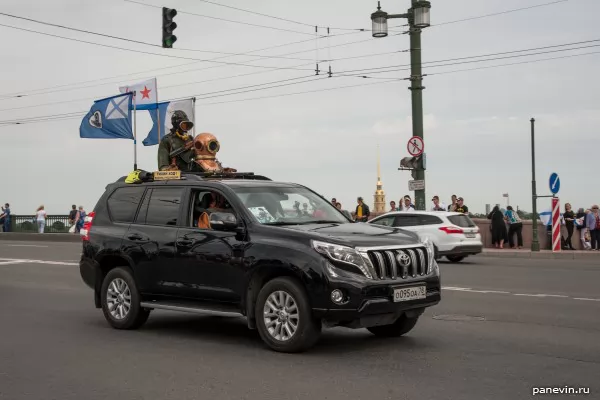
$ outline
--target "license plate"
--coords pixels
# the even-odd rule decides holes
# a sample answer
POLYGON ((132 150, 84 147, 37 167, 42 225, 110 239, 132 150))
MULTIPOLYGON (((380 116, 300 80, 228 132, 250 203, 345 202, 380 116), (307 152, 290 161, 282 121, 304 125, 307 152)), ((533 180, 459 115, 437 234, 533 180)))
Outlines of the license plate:
POLYGON ((476 234, 474 233, 467 233, 464 235, 468 238, 475 238, 476 236, 476 234))
POLYGON ((394 302, 400 302, 426 298, 426 286, 417 286, 418 287, 395 288, 393 294, 394 302))

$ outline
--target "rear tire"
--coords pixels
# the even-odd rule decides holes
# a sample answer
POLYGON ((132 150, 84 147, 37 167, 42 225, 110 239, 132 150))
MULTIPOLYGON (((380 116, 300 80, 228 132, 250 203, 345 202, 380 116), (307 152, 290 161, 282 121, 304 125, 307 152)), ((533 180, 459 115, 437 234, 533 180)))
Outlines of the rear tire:
POLYGON ((455 263, 461 262, 465 257, 466 256, 446 256, 446 257, 450 262, 455 263))
POLYGON ((315 345, 321 334, 321 323, 313 317, 311 307, 304 287, 294 279, 287 277, 280 277, 267 282, 261 289, 258 295, 255 310, 256 325, 261 338, 271 349, 280 352, 292 353, 305 351, 315 345))
POLYGON ((413 329, 418 321, 419 317, 409 318, 404 314, 393 323, 394 324, 377 326, 367 328, 371 333, 377 336, 382 337, 398 337, 403 335, 407 333, 413 329))
POLYGON ((122 267, 118 267, 109 271, 103 282, 101 290, 101 303, 103 312, 106 319, 111 326, 116 329, 126 329, 124 330, 136 329, 143 325, 147 320, 151 311, 140 307, 141 298, 133 277, 129 269, 122 267))

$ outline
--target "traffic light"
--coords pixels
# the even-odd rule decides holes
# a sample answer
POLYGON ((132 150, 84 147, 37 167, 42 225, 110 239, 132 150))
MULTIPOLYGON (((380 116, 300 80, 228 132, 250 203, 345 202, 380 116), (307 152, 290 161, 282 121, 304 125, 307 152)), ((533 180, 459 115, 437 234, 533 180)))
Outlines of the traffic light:
POLYGON ((177 39, 177 37, 171 33, 177 28, 177 23, 173 22, 173 18, 177 15, 177 10, 164 7, 163 6, 162 11, 163 18, 162 19, 162 48, 171 48, 177 39))

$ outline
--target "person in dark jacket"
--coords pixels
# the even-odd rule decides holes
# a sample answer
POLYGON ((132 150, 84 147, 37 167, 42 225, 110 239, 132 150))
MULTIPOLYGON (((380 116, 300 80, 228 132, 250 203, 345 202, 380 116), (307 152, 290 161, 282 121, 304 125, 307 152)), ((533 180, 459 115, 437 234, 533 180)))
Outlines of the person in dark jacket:
POLYGON ((359 197, 357 200, 358 204, 355 211, 355 221, 358 222, 367 222, 370 215, 370 211, 368 206, 363 202, 363 198, 359 197))
POLYGON ((495 206, 487 218, 491 220, 492 243, 498 248, 503 249, 503 244, 507 237, 506 226, 503 214, 498 206, 495 206))

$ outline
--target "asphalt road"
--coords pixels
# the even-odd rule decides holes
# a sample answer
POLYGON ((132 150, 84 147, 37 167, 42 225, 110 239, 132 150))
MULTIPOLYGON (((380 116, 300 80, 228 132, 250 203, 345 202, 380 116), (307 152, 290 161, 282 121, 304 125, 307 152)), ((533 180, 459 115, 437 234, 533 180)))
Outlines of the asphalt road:
MULTIPOLYGON (((600 398, 600 267, 600 257, 587 260, 560 260, 471 258, 460 264, 441 264, 444 289, 442 303, 426 312, 410 335, 396 339, 377 339, 365 330, 334 329, 325 331, 319 345, 308 353, 292 355, 271 352, 264 347, 256 332, 247 330, 243 318, 226 318, 154 311, 146 325, 139 331, 119 331, 109 328, 100 311, 93 307, 92 292, 81 281, 77 264, 80 245, 67 243, 0 243, 0 399, 78 399, 153 399, 258 399, 262 400, 303 399, 416 399, 532 399, 533 387, 589 388, 591 394, 573 397, 600 398)), ((561 394, 539 395, 534 398, 569 398, 561 394)))

